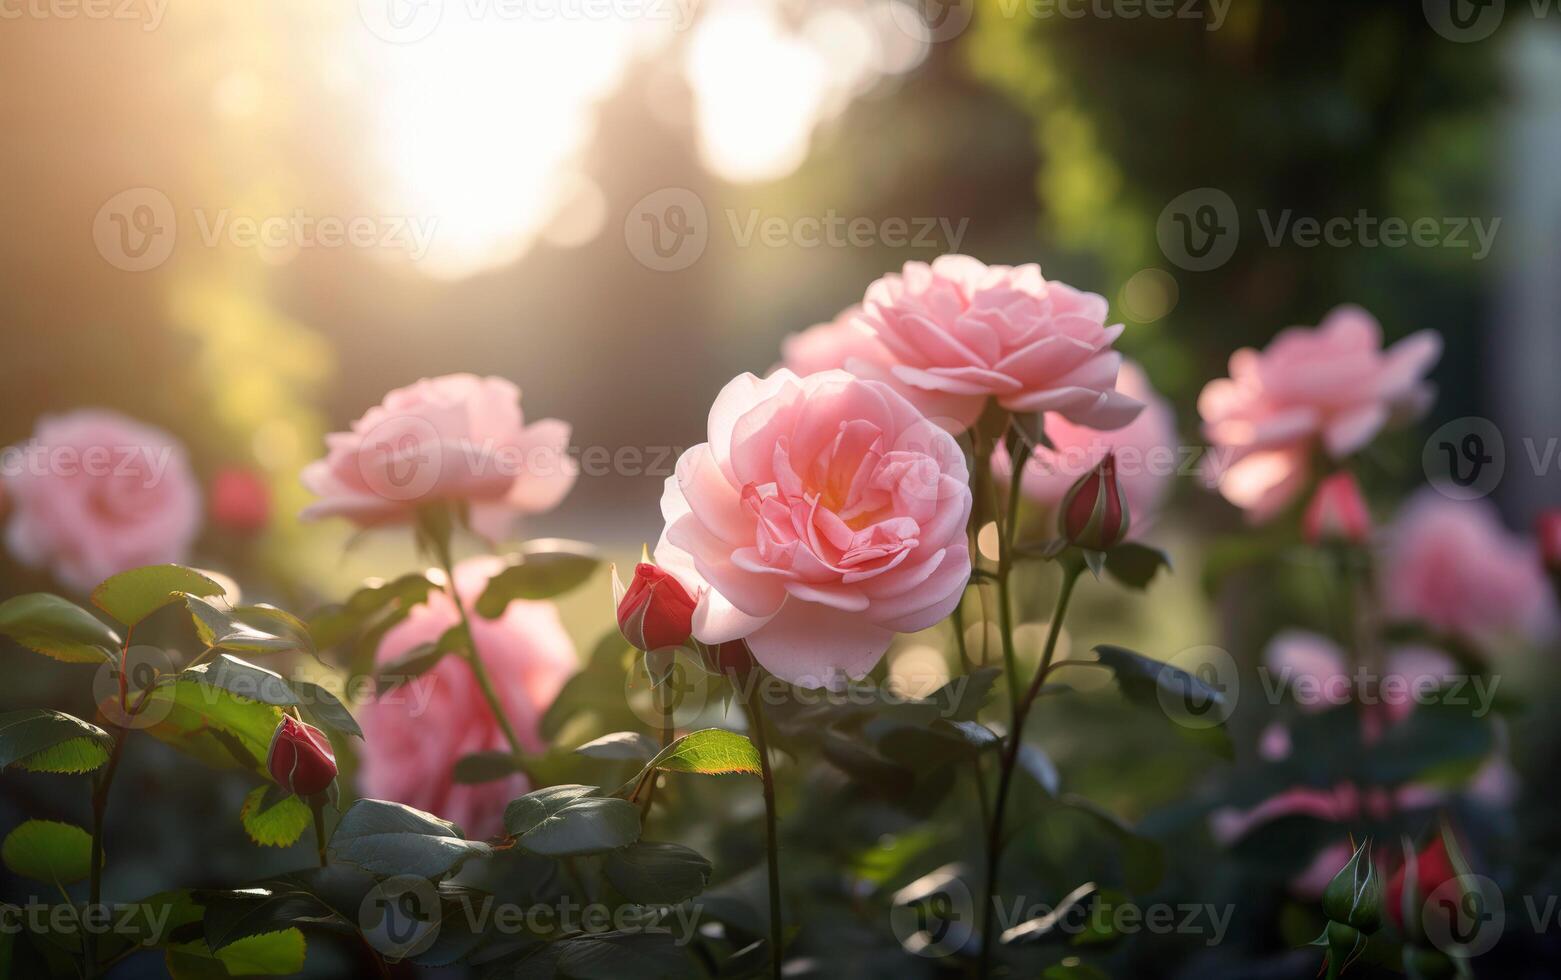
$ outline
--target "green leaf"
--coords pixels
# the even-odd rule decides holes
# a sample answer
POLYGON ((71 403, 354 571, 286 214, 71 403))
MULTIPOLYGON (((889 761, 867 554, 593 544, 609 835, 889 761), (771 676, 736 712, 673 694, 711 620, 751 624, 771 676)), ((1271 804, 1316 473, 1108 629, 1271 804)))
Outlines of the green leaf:
POLYGON ((1165 860, 1163 850, 1157 841, 1140 835, 1117 815, 1086 798, 1066 793, 1057 800, 1062 806, 1090 818, 1098 828, 1115 838, 1120 848, 1120 857, 1126 885, 1135 893, 1145 894, 1153 890, 1164 876, 1165 860))
POLYGON ((215 768, 241 767, 268 779, 263 764, 274 732, 281 719, 281 712, 277 707, 237 696, 225 690, 204 684, 193 678, 186 677, 172 684, 163 685, 152 692, 137 719, 147 724, 147 733, 215 768))
POLYGON ((1214 720, 1202 725, 1189 724, 1190 716, 1179 717, 1168 709, 1172 706, 1189 713, 1195 705, 1199 714, 1210 713, 1217 719, 1229 711, 1224 693, 1201 679, 1171 664, 1114 645, 1102 644, 1093 648, 1098 661, 1112 671, 1119 688, 1130 702, 1153 709, 1167 718, 1181 737, 1228 758, 1232 758, 1233 750, 1222 720, 1214 720))
POLYGON ((1171 563, 1169 557, 1164 551, 1137 542, 1125 542, 1107 552, 1105 567, 1108 574, 1123 585, 1140 590, 1146 589, 1161 568, 1171 572, 1171 563))
POLYGON ((560 857, 601 852, 625 846, 638 839, 641 829, 638 808, 623 799, 595 796, 596 787, 569 784, 542 789, 513 800, 506 809, 504 820, 506 829, 525 850, 548 857, 560 857))
POLYGON ((64 662, 99 664, 112 661, 122 642, 117 633, 88 611, 60 597, 45 593, 33 593, 16 596, 0 604, 0 633, 27 648, 64 662))
POLYGON ((257 787, 247 795, 241 811, 241 821, 251 840, 262 846, 284 847, 295 843, 312 824, 313 816, 309 806, 296 796, 285 792, 274 784, 266 784, 257 787))
POLYGON ((113 741, 103 729, 70 715, 46 709, 25 709, 0 715, 0 770, 14 764, 30 771, 57 773, 82 773, 94 770, 106 762, 113 741))
POLYGON ((524 771, 525 762, 504 751, 474 753, 463 757, 456 762, 451 776, 454 782, 464 784, 478 784, 503 779, 524 771))
POLYGON ((224 594, 223 587, 201 573, 186 567, 171 564, 137 568, 112 576, 97 587, 90 596, 94 604, 126 626, 133 627, 158 610, 183 598, 186 594, 198 596, 215 596, 224 594))
POLYGON ((700 974, 691 960, 687 949, 668 933, 634 932, 604 932, 549 943, 517 963, 511 976, 516 978, 565 977, 575 980, 676 980, 700 974))
POLYGON ((1000 935, 1000 942, 1005 945, 1014 944, 1021 945, 1066 940, 1071 932, 1058 929, 1068 922, 1069 917, 1085 911, 1098 890, 1094 882, 1088 882, 1072 890, 1043 915, 1005 928, 1000 935))
POLYGON ((250 700, 278 706, 297 706, 302 702, 285 678, 276 673, 227 654, 221 654, 213 661, 190 668, 181 674, 181 678, 192 679, 203 685, 220 689, 250 700))
POLYGON ((356 801, 342 816, 329 844, 330 855, 374 873, 386 875, 406 874, 432 879, 451 873, 470 857, 491 854, 491 848, 485 843, 465 840, 454 824, 408 806, 385 801, 364 799, 356 801))
POLYGON ((410 573, 389 582, 375 582, 355 591, 343 604, 324 607, 310 617, 308 629, 319 648, 328 649, 341 644, 374 621, 376 626, 387 627, 405 616, 413 606, 425 601, 428 592, 437 588, 427 577, 419 573, 410 573))
POLYGON ((680 737, 658 753, 647 765, 642 775, 653 769, 704 774, 761 773, 761 765, 757 750, 747 736, 721 729, 705 729, 680 737))
POLYGON ((691 849, 675 843, 640 841, 609 853, 604 862, 604 871, 609 881, 628 901, 643 904, 676 904, 698 895, 707 886, 712 870, 710 861, 691 849))
POLYGON ((299 649, 296 640, 289 636, 280 636, 265 632, 240 620, 234 612, 198 595, 185 595, 184 599, 200 641, 209 647, 255 654, 285 652, 299 649))
POLYGON ((6 867, 17 874, 43 882, 64 885, 89 877, 91 865, 91 838, 87 831, 74 825, 55 821, 32 819, 23 822, 10 832, 0 846, 0 855, 6 867))
POLYGON ((289 683, 300 698, 302 711, 319 727, 345 733, 362 739, 364 735, 360 726, 346 707, 335 695, 325 688, 308 681, 294 680, 289 683))
POLYGON ((530 600, 551 599, 585 584, 601 562, 593 547, 585 543, 560 539, 540 539, 528 543, 514 559, 513 563, 492 577, 474 607, 482 617, 490 619, 499 617, 510 602, 517 599, 530 600))
POLYGON ((300 972, 303 968, 306 951, 306 940, 296 927, 284 930, 240 939, 213 953, 204 940, 170 947, 166 955, 166 964, 173 980, 204 980, 211 978, 257 976, 282 976, 300 972))
POLYGON ((1364 761, 1368 776, 1375 784, 1394 785, 1411 782, 1453 783, 1472 774, 1488 757, 1496 743, 1491 717, 1477 714, 1472 705, 1448 703, 1450 699, 1433 696, 1415 708, 1404 721, 1389 728, 1364 761))
POLYGON ((647 762, 656 755, 660 747, 659 742, 642 733, 625 731, 607 734, 584 744, 573 750, 578 754, 598 759, 647 762))
POLYGON ((316 655, 316 648, 306 623, 295 615, 273 605, 261 603, 253 605, 233 607, 232 614, 238 621, 264 633, 292 640, 294 649, 304 651, 312 656, 316 655))
POLYGON ((376 670, 376 682, 378 694, 383 695, 423 675, 439 663, 450 651, 440 643, 426 642, 414 646, 396 660, 379 666, 376 670))
POLYGON ((298 925, 345 925, 340 916, 321 899, 300 887, 278 884, 273 887, 254 887, 230 891, 202 893, 204 938, 209 949, 220 951, 236 942, 252 936, 271 934, 298 925))

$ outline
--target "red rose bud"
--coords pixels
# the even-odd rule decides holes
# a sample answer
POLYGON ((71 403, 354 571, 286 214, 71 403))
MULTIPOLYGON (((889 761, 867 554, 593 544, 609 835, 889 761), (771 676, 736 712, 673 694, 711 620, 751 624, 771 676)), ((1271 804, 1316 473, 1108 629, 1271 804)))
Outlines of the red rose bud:
POLYGON ((642 562, 636 565, 633 579, 617 606, 617 617, 620 630, 627 641, 636 648, 647 652, 686 644, 691 633, 695 600, 674 576, 654 564, 642 562))
POLYGON ((1059 528, 1062 535, 1069 543, 1088 550, 1104 551, 1124 541, 1130 526, 1130 516, 1124 491, 1117 479, 1114 452, 1108 452, 1098 465, 1072 486, 1062 500, 1059 511, 1059 528))
POLYGON ((270 492, 264 481, 252 471, 240 468, 224 468, 216 474, 210 486, 210 507, 211 519, 217 526, 240 533, 254 533, 265 528, 270 518, 270 492))
POLYGON ((1536 524, 1536 533, 1541 555, 1545 566, 1553 575, 1561 575, 1561 509, 1551 509, 1541 513, 1536 524))
MULTIPOLYGON (((1410 898, 1412 910, 1421 906, 1438 888, 1458 877, 1458 873, 1453 864, 1442 833, 1436 836, 1415 858, 1416 873, 1415 892, 1410 898)), ((1405 927, 1403 903, 1408 867, 1407 863, 1398 869, 1386 886, 1385 901, 1388 913, 1402 932, 1405 927)))
POLYGON ((1349 471, 1339 471, 1320 482, 1303 516, 1302 527, 1305 540, 1314 545, 1329 541, 1342 541, 1357 545, 1365 544, 1371 529, 1370 513, 1355 477, 1349 471))
POLYGON ((336 777, 338 771, 330 741, 321 731, 287 714, 278 726, 273 736, 267 758, 267 767, 271 776, 280 786, 301 797, 306 797, 326 790, 336 777))

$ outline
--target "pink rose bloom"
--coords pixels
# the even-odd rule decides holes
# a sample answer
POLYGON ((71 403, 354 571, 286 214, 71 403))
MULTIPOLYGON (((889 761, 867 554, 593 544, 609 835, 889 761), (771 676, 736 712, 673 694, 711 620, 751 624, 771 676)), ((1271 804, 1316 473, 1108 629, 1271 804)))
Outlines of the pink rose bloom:
POLYGON ((107 410, 86 409, 40 419, 31 441, 7 448, 0 459, 10 510, 5 539, 12 557, 28 567, 46 568, 64 585, 85 593, 111 575, 143 565, 185 562, 201 522, 201 496, 182 445, 166 432, 107 410))
POLYGON ((1379 324, 1369 313, 1355 306, 1342 306, 1332 311, 1318 328, 1292 327, 1281 332, 1262 352, 1244 347, 1229 358, 1230 377, 1210 381, 1199 396, 1198 409, 1204 421, 1204 434, 1219 453, 1217 471, 1209 474, 1227 500, 1246 510, 1251 521, 1264 521, 1278 514, 1302 492, 1310 478, 1310 456, 1317 446, 1339 460, 1366 446, 1389 422, 1416 417, 1430 405, 1432 388, 1423 378, 1441 354, 1441 340, 1434 331, 1420 331, 1383 351, 1379 324))
MULTIPOLYGON (((1115 450, 1117 478, 1124 489, 1131 518, 1129 538, 1137 538, 1152 526, 1179 464, 1174 412, 1169 402, 1155 391, 1141 368, 1130 362, 1123 362, 1117 386, 1119 391, 1146 406, 1137 418, 1122 428, 1105 432, 1078 425, 1058 415, 1046 415, 1043 428, 1056 450, 1038 447, 1026 467, 1021 486, 1025 496, 1042 507, 1055 508, 1075 482, 1095 467, 1108 451, 1115 450)), ((993 458, 993 468, 999 480, 1009 480, 1012 470, 1006 449, 1000 444, 993 458)))
POLYGON ((1103 297, 1043 279, 1038 265, 990 266, 966 255, 944 255, 930 264, 908 261, 900 274, 888 274, 869 286, 856 323, 870 330, 894 360, 885 370, 915 394, 917 403, 929 417, 951 416, 952 428, 966 428, 976 420, 990 397, 1012 412, 1053 412, 1093 429, 1118 429, 1136 417, 1141 405, 1115 389, 1121 356, 1111 348, 1124 327, 1105 325, 1109 305, 1103 297))
POLYGON ((304 510, 305 519, 341 515, 364 527, 407 522, 419 506, 436 501, 467 502, 473 528, 492 540, 507 536, 517 515, 543 512, 557 505, 571 488, 579 468, 567 452, 570 426, 552 418, 524 425, 518 387, 503 378, 457 374, 422 380, 390 392, 347 431, 327 435, 328 456, 304 467, 302 483, 322 499, 304 510))
POLYGON ((1387 611, 1394 616, 1420 619, 1438 629, 1475 641, 1491 641, 1514 636, 1535 641, 1547 635, 1554 624, 1554 601, 1535 546, 1505 530, 1493 504, 1486 500, 1455 501, 1425 488, 1406 504, 1388 532, 1388 543, 1381 569, 1381 587, 1387 611))
POLYGON ((972 570, 965 529, 971 506, 967 466, 957 442, 886 385, 833 370, 802 378, 783 368, 764 380, 745 373, 724 387, 710 411, 707 441, 685 452, 667 483, 661 505, 667 525, 656 551, 657 563, 679 577, 698 601, 693 622, 695 638, 713 644, 746 637, 756 660, 781 679, 807 688, 838 684, 842 674, 860 678, 878 662, 895 633, 922 630, 944 619, 958 602, 972 570))
POLYGON ((853 322, 861 313, 860 305, 853 305, 840 313, 833 321, 817 324, 803 331, 787 336, 782 343, 782 365, 801 377, 829 370, 846 369, 848 360, 857 359, 876 364, 887 363, 890 359, 888 352, 868 328, 853 322))
MULTIPOLYGON (((524 776, 470 785, 453 783, 451 770, 459 759, 475 752, 508 751, 507 741, 464 657, 450 653, 431 670, 363 706, 356 714, 365 733, 358 776, 359 789, 365 796, 404 803, 457 822, 470 837, 491 837, 500 833, 505 804, 530 789, 524 776)), ((540 717, 578 665, 575 650, 552 603, 513 600, 497 620, 483 618, 472 609, 490 577, 505 566, 497 557, 475 557, 455 567, 456 586, 471 620, 473 639, 514 729, 529 753, 544 749, 538 729, 540 717)), ((399 660, 419 644, 434 642, 460 619, 447 593, 431 591, 426 602, 417 606, 381 639, 375 658, 379 667, 399 660)))

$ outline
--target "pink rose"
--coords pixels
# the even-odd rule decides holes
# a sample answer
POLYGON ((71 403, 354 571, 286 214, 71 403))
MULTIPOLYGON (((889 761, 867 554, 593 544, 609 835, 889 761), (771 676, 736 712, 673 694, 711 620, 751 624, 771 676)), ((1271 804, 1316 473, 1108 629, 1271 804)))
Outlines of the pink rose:
MULTIPOLYGON (((451 653, 428 672, 362 707, 357 714, 366 737, 361 744, 360 791, 366 796, 405 803, 457 822, 470 836, 485 837, 499 834, 506 803, 530 789, 524 776, 471 785, 453 783, 452 768, 459 759, 475 752, 508 751, 508 744, 464 658, 451 653)), ((513 600, 499 619, 484 619, 471 608, 493 574, 505 566, 497 557, 478 557, 461 562, 455 568, 456 585, 471 619, 473 638, 510 721, 528 753, 544 749, 538 729, 540 717, 578 665, 575 650, 553 604, 513 600)), ((385 634, 375 656, 379 667, 397 661, 419 644, 435 641, 459 620, 454 604, 444 592, 430 592, 427 602, 414 607, 406 619, 385 634)))
POLYGON ((1433 391, 1423 378, 1441 354, 1441 338, 1433 331, 1421 331, 1384 350, 1378 321, 1359 307, 1343 306, 1333 310, 1318 328, 1292 327, 1283 331, 1261 352, 1245 347, 1230 356, 1230 377, 1208 382, 1197 403, 1206 436, 1220 454, 1218 470, 1210 473, 1224 496, 1258 522, 1274 517, 1301 493, 1310 478, 1310 454, 1319 446, 1337 460, 1364 448, 1389 422, 1415 417, 1429 406, 1433 391))
POLYGON ((901 273, 886 275, 869 286, 857 324, 870 330, 894 360, 885 370, 915 394, 915 401, 929 417, 950 416, 958 429, 976 421, 990 397, 1014 412, 1054 412, 1094 429, 1117 429, 1133 420, 1142 406, 1115 389, 1121 356, 1111 348, 1124 327, 1105 325, 1109 305, 1103 297, 1044 280, 1038 266, 989 266, 966 255, 945 255, 928 264, 907 262, 901 273))
POLYGON ((657 563, 680 578, 698 600, 693 623, 695 637, 712 645, 746 636, 755 658, 776 676, 803 687, 837 685, 842 674, 860 678, 878 662, 895 633, 922 630, 944 619, 958 602, 972 569, 964 531, 971 506, 967 466, 957 442, 886 385, 833 370, 803 378, 783 368, 764 380, 745 373, 722 390, 709 413, 708 441, 685 452, 666 486, 661 505, 667 525, 656 552, 657 563))
POLYGON ((782 343, 782 365, 801 377, 829 370, 845 369, 848 361, 854 358, 877 364, 887 363, 890 359, 888 352, 868 328, 854 322, 861 312, 860 305, 853 305, 840 313, 833 321, 817 324, 803 331, 787 336, 782 343))
POLYGON ((6 448, 0 462, 11 507, 5 540, 12 555, 25 566, 48 568, 60 582, 84 593, 109 576, 138 566, 185 561, 201 522, 201 494, 182 445, 165 432, 110 411, 90 409, 41 418, 30 442, 6 448))
POLYGON ((1407 503, 1388 532, 1388 544, 1381 570, 1381 586, 1387 610, 1395 616, 1420 619, 1440 630, 1480 642, 1516 635, 1533 641, 1546 635, 1554 623, 1554 602, 1535 546, 1507 531, 1489 500, 1454 501, 1426 488, 1407 503))
POLYGON ((578 467, 567 452, 570 426, 552 418, 524 425, 518 388, 506 379, 457 374, 422 380, 386 394, 384 401, 352 424, 351 431, 327 435, 328 455, 304 467, 302 481, 320 500, 305 509, 303 517, 345 516, 363 527, 406 522, 420 505, 436 501, 468 502, 472 526, 491 540, 507 536, 517 515, 543 512, 559 504, 574 482, 578 467))
POLYGON ((1380 710, 1390 724, 1404 720, 1416 704, 1459 675, 1456 663, 1445 653, 1431 648, 1416 646, 1395 647, 1387 652, 1383 671, 1352 672, 1343 650, 1329 638, 1308 631, 1289 629, 1275 635, 1265 652, 1266 667, 1272 676, 1266 685, 1288 689, 1302 712, 1319 712, 1359 700, 1371 709, 1366 713, 1368 743, 1380 735, 1380 721, 1370 721, 1380 710), (1365 691, 1357 691, 1357 681, 1365 683, 1365 691))
MULTIPOLYGON (((1179 463, 1174 413, 1170 403, 1155 391, 1141 368, 1130 362, 1123 362, 1116 389, 1144 405, 1144 409, 1130 424, 1114 430, 1102 431, 1082 426, 1056 415, 1045 416, 1044 431, 1056 449, 1037 448, 1025 470, 1021 485, 1024 496, 1044 508, 1055 508, 1075 482, 1097 465, 1108 451, 1115 451, 1117 477, 1125 492, 1131 521, 1129 539, 1140 537, 1152 525, 1179 463)), ((1007 481, 1012 471, 1006 449, 999 444, 992 465, 999 480, 1007 481)))

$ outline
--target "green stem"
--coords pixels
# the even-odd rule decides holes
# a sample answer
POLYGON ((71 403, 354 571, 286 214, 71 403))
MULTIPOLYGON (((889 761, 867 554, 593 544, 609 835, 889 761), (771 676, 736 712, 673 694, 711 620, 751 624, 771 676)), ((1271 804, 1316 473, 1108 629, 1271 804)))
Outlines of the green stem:
POLYGON ((458 613, 460 623, 466 635, 466 658, 477 682, 515 757, 519 760, 524 754, 524 750, 496 692, 478 650, 468 614, 458 591, 448 542, 437 543, 436 550, 446 578, 446 589, 458 613))
POLYGON ((760 761, 766 824, 766 845, 767 857, 772 980, 782 980, 782 966, 783 930, 778 855, 778 835, 774 783, 766 737, 759 685, 753 685, 746 702, 754 738, 760 761))
MULTIPOLYGON (((1016 705, 1012 728, 1005 744, 987 838, 984 901, 979 913, 982 924, 978 976, 984 979, 990 975, 996 924, 994 910, 997 894, 998 869, 1003 843, 1003 823, 1019 752, 1023 743, 1023 728, 1029 712, 1051 667, 1061 629, 1074 588, 1085 566, 1080 562, 1068 560, 1064 567, 1064 575, 1051 621, 1040 665, 1024 696, 1016 705)), ((1011 645, 1011 639, 1005 630, 1004 643, 1011 645)))
MULTIPOLYGON (((665 687, 670 681, 675 664, 669 659, 667 669, 661 673, 659 677, 653 678, 652 699, 661 708, 662 726, 660 736, 660 744, 663 749, 673 742, 674 728, 672 711, 666 696, 665 687)), ((642 822, 648 819, 659 779, 657 773, 653 771, 649 777, 649 781, 642 804, 642 822)))
POLYGON ((318 856, 320 867, 324 868, 328 865, 327 848, 327 840, 325 830, 325 819, 323 802, 311 799, 310 804, 313 814, 318 856))
MULTIPOLYGON (((116 726, 113 730, 113 742, 108 760, 100 776, 95 778, 92 799, 92 825, 90 855, 89 908, 94 915, 102 900, 102 874, 104 862, 103 836, 108 795, 121 758, 128 732, 116 726)), ((90 930, 84 932, 84 954, 86 975, 91 978, 98 975, 96 935, 90 930)))

